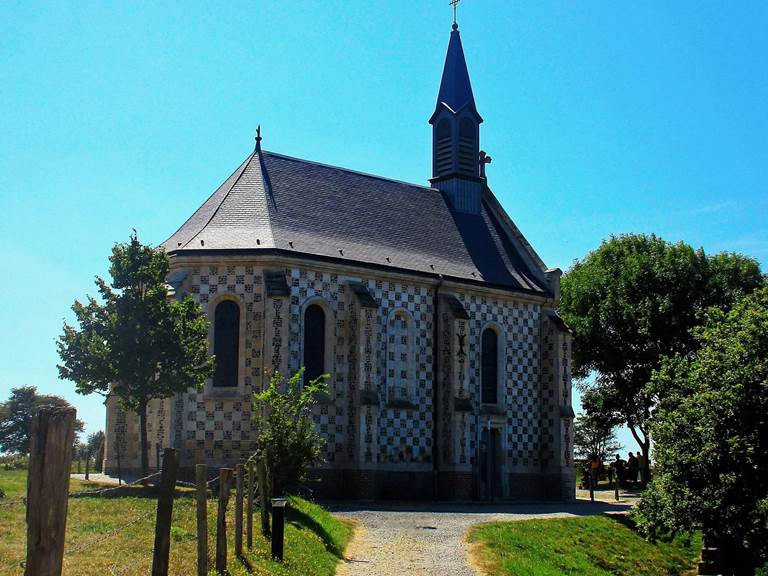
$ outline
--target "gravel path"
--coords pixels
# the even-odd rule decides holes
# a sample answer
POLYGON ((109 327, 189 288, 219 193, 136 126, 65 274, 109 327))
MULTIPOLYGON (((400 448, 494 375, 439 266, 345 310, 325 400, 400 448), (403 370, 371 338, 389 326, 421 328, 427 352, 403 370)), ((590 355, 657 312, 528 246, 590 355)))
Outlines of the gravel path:
POLYGON ((384 506, 330 506, 331 510, 338 516, 352 518, 360 524, 346 552, 347 558, 337 571, 338 576, 395 576, 414 575, 437 576, 476 576, 477 572, 470 566, 466 535, 468 528, 477 523, 493 521, 513 521, 537 518, 563 517, 625 512, 630 508, 629 504, 592 503, 579 500, 569 503, 480 505, 384 506))

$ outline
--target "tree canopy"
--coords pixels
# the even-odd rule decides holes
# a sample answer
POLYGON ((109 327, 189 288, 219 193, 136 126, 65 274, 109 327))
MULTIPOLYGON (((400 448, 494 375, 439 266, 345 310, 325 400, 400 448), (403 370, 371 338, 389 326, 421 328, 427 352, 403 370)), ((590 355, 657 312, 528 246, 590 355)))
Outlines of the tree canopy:
POLYGON ((726 253, 710 256, 682 242, 672 244, 654 235, 628 234, 608 239, 581 261, 577 261, 562 279, 560 313, 573 331, 573 375, 582 379, 595 374, 596 406, 628 426, 647 458, 650 444, 648 424, 656 398, 646 388, 654 371, 660 367, 663 358, 677 353, 685 354, 697 345, 690 331, 700 322, 705 310, 712 306, 727 310, 740 295, 751 293, 765 282, 757 261, 741 255, 726 253))
POLYGON ((730 312, 710 310, 705 324, 693 332, 699 346, 696 351, 667 360, 654 377, 651 387, 664 391, 652 423, 657 472, 640 502, 638 517, 641 529, 653 536, 682 531, 703 530, 706 545, 719 547, 725 552, 727 563, 738 574, 753 574, 754 568, 768 561, 768 288, 763 288, 741 300, 730 312))
MULTIPOLYGON (((24 386, 11 389, 10 397, 7 401, 0 403, 0 450, 8 453, 29 454, 30 433, 32 420, 35 409, 41 406, 71 407, 70 403, 58 396, 38 394, 36 386, 24 386)), ((81 420, 75 419, 75 436, 85 428, 81 420)))
POLYGON ((61 377, 75 382, 77 391, 83 393, 117 394, 124 408, 137 412, 140 418, 142 469, 145 476, 148 471, 146 408, 151 399, 166 398, 190 388, 198 388, 212 375, 214 360, 208 354, 208 322, 199 307, 190 296, 180 300, 170 297, 165 280, 171 265, 163 250, 141 244, 134 231, 127 243, 115 244, 110 259, 111 285, 98 276, 96 282, 101 301, 88 296, 86 304, 76 301, 72 307, 78 327, 66 323, 57 344, 62 363, 58 366, 61 377))
POLYGON ((618 453, 624 447, 617 441, 614 431, 619 422, 612 413, 603 411, 594 407, 594 403, 600 400, 595 391, 588 390, 582 396, 582 406, 585 410, 585 414, 578 416, 574 423, 574 451, 577 458, 586 460, 595 455, 602 461, 607 460, 610 455, 618 453))

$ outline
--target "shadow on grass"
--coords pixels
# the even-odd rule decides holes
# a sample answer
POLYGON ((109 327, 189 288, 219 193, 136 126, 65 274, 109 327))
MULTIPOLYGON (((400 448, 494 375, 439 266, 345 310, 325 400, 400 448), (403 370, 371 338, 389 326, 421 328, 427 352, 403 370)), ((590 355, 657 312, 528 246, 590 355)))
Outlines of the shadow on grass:
POLYGON ((291 524, 300 529, 306 529, 315 533, 323 542, 326 549, 338 558, 343 558, 343 550, 340 550, 329 533, 325 529, 324 527, 313 518, 305 513, 292 507, 288 508, 287 521, 291 524))

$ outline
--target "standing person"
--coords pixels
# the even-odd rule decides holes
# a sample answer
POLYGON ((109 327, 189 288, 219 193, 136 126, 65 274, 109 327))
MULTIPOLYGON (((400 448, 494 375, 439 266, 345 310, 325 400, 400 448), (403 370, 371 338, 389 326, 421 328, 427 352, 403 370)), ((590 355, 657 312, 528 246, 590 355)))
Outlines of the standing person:
POLYGON ((590 476, 592 484, 593 489, 596 489, 598 481, 600 468, 601 468, 602 464, 599 458, 596 454, 593 454, 590 463, 590 476))
POLYGON ((638 469, 640 482, 645 485, 647 477, 646 471, 647 465, 647 461, 642 453, 638 452, 636 458, 638 462, 638 469))
POLYGON ((628 459, 628 464, 629 478, 634 486, 637 482, 637 479, 639 467, 639 463, 637 459, 632 452, 629 452, 628 459))
POLYGON ((611 468, 615 473, 615 477, 620 486, 625 487, 625 462, 621 458, 619 454, 616 454, 614 462, 611 464, 611 468))
POLYGON ((613 486, 614 480, 615 470, 614 463, 610 463, 607 470, 608 477, 608 481, 609 485, 613 486))

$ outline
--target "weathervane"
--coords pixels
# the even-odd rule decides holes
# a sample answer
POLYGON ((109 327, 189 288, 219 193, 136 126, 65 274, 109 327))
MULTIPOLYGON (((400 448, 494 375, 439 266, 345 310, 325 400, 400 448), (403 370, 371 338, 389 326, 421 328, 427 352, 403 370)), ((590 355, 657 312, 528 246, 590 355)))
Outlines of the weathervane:
POLYGON ((453 27, 454 29, 458 28, 456 14, 457 16, 457 6, 461 0, 450 0, 449 4, 453 7, 453 27))

